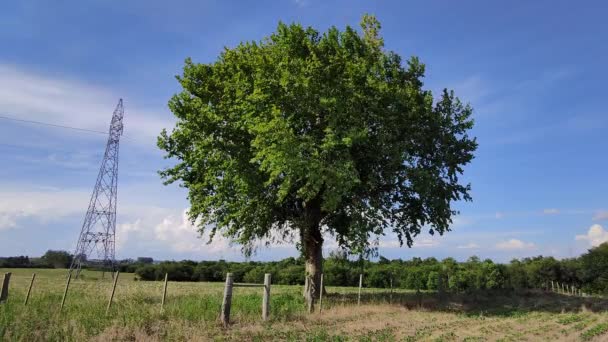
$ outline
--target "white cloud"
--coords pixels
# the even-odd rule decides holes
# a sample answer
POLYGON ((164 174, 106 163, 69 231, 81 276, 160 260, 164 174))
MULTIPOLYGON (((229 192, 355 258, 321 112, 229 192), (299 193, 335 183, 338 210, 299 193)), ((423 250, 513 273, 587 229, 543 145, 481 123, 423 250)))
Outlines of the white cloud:
POLYGON ((450 226, 452 228, 456 228, 468 226, 474 223, 476 221, 472 219, 472 218, 460 215, 453 218, 452 223, 450 226))
POLYGON ((382 248, 397 248, 401 247, 399 241, 397 240, 379 240, 378 243, 377 247, 382 248))
MULTIPOLYGON (((93 86, 85 82, 61 77, 44 75, 19 68, 13 65, 0 64, 0 107, 3 115, 21 119, 38 121, 60 125, 65 125, 92 130, 107 131, 112 113, 120 96, 105 88, 93 86)), ((129 139, 151 146, 155 146, 155 140, 162 128, 172 126, 172 117, 166 114, 166 119, 162 118, 160 114, 138 108, 125 98, 125 136, 129 139)), ((58 132, 65 133, 59 129, 58 132)))
MULTIPOLYGON (((391 233, 378 241, 377 247, 384 249, 405 248, 409 248, 405 244, 401 246, 397 236, 391 233)), ((437 238, 431 237, 425 237, 422 236, 415 238, 413 243, 412 248, 430 248, 438 246, 440 243, 437 238)))
POLYGON ((598 224, 594 224, 589 228, 588 232, 584 235, 576 235, 575 239, 578 240, 588 241, 590 245, 594 247, 599 245, 607 241, 608 241, 608 232, 604 230, 602 226, 598 224))
POLYGON ((500 242, 496 244, 496 248, 500 250, 515 250, 534 249, 536 246, 532 243, 527 243, 517 239, 511 239, 506 241, 500 242))
POLYGON ((599 221, 608 220, 608 211, 604 210, 601 210, 596 212, 593 218, 594 221, 599 221))
POLYGON ((414 241, 414 246, 413 244, 412 248, 417 248, 415 247, 422 248, 430 248, 438 246, 440 244, 438 240, 433 238, 421 238, 419 239, 414 241))
MULTIPOLYGON (((37 220, 42 225, 51 222, 59 221, 69 216, 77 215, 84 217, 91 196, 92 188, 81 188, 61 189, 50 186, 34 186, 22 184, 0 184, 0 230, 7 229, 21 229, 20 220, 29 219, 37 220)), ((174 210, 151 204, 150 192, 146 192, 146 188, 151 188, 147 183, 143 188, 137 185, 123 186, 119 192, 117 215, 119 221, 135 219, 145 217, 150 220, 155 220, 154 224, 158 223, 160 219, 174 210)))
POLYGON ((209 239, 209 230, 206 230, 202 237, 196 227, 188 220, 187 209, 184 209, 180 216, 174 215, 170 215, 163 218, 161 222, 155 226, 154 233, 154 237, 158 240, 168 244, 173 251, 181 253, 191 253, 195 252, 210 255, 239 250, 239 248, 231 245, 230 240, 222 236, 218 232, 211 243, 206 243, 209 239))
POLYGON ((476 249, 480 246, 475 243, 471 242, 465 245, 460 245, 456 247, 459 249, 476 249))
POLYGON ((0 192, 0 230, 18 228, 18 223, 20 219, 32 218, 44 222, 54 221, 75 213, 80 213, 84 214, 90 193, 76 190, 61 191, 47 190, 32 190, 12 191, 11 190, 0 192))
POLYGON ((129 241, 129 237, 133 235, 143 231, 142 219, 138 219, 131 223, 122 223, 117 225, 116 229, 116 233, 115 240, 116 250, 121 251, 127 243, 129 241))
POLYGON ((17 227, 16 226, 16 220, 18 216, 17 212, 13 214, 9 213, 0 213, 0 231, 9 229, 17 227))
POLYGON ((544 215, 552 215, 559 214, 560 211, 558 209, 554 208, 547 208, 549 209, 544 209, 543 212, 544 215))
MULTIPOLYGON (((470 103, 474 106, 480 103, 486 96, 490 94, 489 89, 493 88, 481 79, 480 75, 473 75, 457 83, 448 86, 448 89, 453 89, 458 97, 465 103, 470 103)), ((438 90, 433 93, 436 94, 441 94, 442 90, 438 90)))

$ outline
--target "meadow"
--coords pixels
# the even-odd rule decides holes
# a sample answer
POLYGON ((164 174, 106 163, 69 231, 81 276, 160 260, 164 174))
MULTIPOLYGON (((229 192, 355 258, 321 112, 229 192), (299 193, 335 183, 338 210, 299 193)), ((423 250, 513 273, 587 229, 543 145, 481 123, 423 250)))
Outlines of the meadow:
POLYGON ((537 291, 513 292, 478 292, 470 294, 449 294, 441 301, 435 292, 416 293, 411 291, 396 289, 392 294, 385 289, 363 289, 361 306, 357 306, 357 288, 327 286, 328 295, 323 299, 323 312, 306 314, 301 286, 273 285, 271 293, 270 321, 261 322, 262 291, 258 288, 236 288, 234 292, 230 327, 226 329, 218 322, 224 283, 192 282, 169 282, 164 310, 160 310, 163 282, 135 281, 135 274, 120 274, 112 307, 106 316, 106 307, 113 282, 107 273, 103 280, 100 272, 84 271, 81 278, 72 281, 64 308, 59 310, 65 283, 66 269, 0 269, 0 273, 12 272, 8 302, 0 304, 0 339, 10 341, 95 341, 214 340, 265 341, 271 340, 344 341, 543 341, 600 341, 608 339, 608 302, 601 298, 584 298, 537 291), (23 306, 32 271, 38 273, 28 305, 23 306))

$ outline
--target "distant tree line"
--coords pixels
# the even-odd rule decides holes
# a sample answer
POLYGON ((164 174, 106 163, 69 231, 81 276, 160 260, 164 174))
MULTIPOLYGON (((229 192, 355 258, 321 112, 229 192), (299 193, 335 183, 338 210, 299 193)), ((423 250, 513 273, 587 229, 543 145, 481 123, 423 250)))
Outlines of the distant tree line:
POLYGON ((48 250, 42 257, 36 258, 31 258, 27 256, 0 257, 0 268, 66 268, 70 266, 73 256, 69 253, 65 251, 48 250))
MULTIPOLYGON (((332 252, 324 263, 324 274, 325 284, 332 286, 358 286, 359 274, 364 274, 363 282, 365 287, 389 288, 392 280, 393 287, 416 290, 437 290, 441 287, 447 291, 456 292, 502 289, 508 290, 519 289, 542 288, 549 286, 551 281, 563 283, 579 288, 588 293, 608 294, 608 242, 594 248, 577 258, 558 260, 552 257, 540 256, 513 260, 507 264, 496 263, 489 259, 482 260, 475 256, 471 257, 466 262, 459 262, 452 258, 447 258, 440 261, 434 258, 403 260, 399 259, 389 260, 381 256, 377 261, 354 260, 343 252, 332 252)), ((166 273, 171 281, 224 281, 226 272, 232 272, 235 282, 262 283, 265 273, 271 273, 275 284, 295 285, 304 283, 304 262, 302 258, 287 258, 279 261, 261 262, 229 262, 224 260, 195 262, 190 260, 154 262, 153 258, 141 257, 135 260, 131 259, 122 260, 117 263, 119 271, 134 273, 140 280, 162 280, 166 273)), ((33 267, 64 268, 69 267, 72 256, 65 251, 49 251, 40 258, 30 258, 23 256, 0 258, 0 267, 33 267)))

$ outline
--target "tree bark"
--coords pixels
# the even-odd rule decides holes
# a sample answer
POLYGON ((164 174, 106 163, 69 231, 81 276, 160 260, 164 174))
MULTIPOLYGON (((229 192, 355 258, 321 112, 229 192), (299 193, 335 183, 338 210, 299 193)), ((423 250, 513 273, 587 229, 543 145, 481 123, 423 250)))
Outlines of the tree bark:
POLYGON ((317 206, 309 206, 306 211, 305 216, 305 223, 301 229, 301 240, 304 251, 305 263, 305 274, 308 280, 304 292, 309 312, 312 313, 314 309, 315 300, 319 297, 320 286, 320 281, 323 270, 323 257, 322 252, 323 240, 320 227, 321 215, 321 209, 317 206))

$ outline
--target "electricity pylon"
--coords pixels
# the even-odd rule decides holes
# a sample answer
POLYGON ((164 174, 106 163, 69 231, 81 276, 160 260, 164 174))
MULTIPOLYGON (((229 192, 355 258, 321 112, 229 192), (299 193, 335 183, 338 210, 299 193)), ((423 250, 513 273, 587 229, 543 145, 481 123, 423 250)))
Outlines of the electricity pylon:
POLYGON ((104 156, 101 165, 97 179, 84 220, 70 268, 69 273, 76 272, 75 276, 78 277, 83 264, 92 256, 96 256, 101 262, 104 270, 114 271, 115 265, 115 244, 117 192, 119 149, 119 141, 123 131, 123 121, 124 112, 122 99, 120 99, 113 114, 109 130, 109 134, 104 156))

